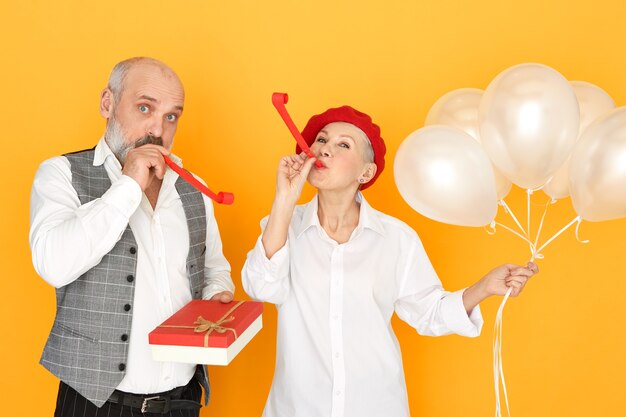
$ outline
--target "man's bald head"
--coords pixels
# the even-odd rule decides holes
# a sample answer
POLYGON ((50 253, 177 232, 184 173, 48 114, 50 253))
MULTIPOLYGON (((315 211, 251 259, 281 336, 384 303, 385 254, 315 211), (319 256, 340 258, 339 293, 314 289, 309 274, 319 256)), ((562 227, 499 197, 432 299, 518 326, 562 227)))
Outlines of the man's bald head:
POLYGON ((134 57, 121 61, 115 65, 110 74, 107 87, 113 94, 115 101, 118 101, 124 91, 127 75, 133 70, 142 67, 150 66, 155 67, 162 71, 162 75, 165 77, 172 77, 176 79, 182 88, 182 83, 176 73, 168 66, 164 63, 156 59, 148 57, 134 57))

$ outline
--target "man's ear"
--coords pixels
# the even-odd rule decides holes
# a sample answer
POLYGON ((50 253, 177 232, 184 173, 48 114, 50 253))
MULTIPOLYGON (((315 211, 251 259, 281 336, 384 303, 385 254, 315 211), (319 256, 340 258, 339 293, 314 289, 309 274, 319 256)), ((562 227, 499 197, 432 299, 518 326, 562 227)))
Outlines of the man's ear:
POLYGON ((109 88, 105 88, 101 93, 100 106, 100 112, 103 117, 108 120, 111 116, 113 112, 114 97, 112 92, 109 88))

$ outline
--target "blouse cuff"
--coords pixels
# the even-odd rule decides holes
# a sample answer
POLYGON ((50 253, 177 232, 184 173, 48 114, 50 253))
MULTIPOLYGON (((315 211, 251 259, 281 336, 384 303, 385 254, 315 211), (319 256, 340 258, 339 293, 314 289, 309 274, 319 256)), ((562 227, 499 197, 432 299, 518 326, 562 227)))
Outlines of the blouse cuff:
POLYGON ((442 300, 441 308, 442 316, 448 327, 453 333, 468 337, 476 337, 480 335, 484 321, 480 309, 478 305, 474 308, 468 316, 463 303, 463 294, 465 289, 450 293, 442 300))
POLYGON ((254 269, 263 271, 262 278, 267 282, 275 282, 287 276, 288 276, 289 262, 289 241, 287 240, 284 246, 274 253, 271 259, 267 257, 262 241, 262 234, 258 239, 252 254, 253 255, 251 260, 254 265, 254 269))

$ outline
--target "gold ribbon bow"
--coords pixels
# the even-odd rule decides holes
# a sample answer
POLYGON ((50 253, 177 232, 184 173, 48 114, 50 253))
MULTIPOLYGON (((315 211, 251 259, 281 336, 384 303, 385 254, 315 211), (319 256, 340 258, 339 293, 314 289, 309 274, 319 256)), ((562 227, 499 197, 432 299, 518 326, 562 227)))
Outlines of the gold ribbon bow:
POLYGON ((208 343, 209 335, 214 331, 222 334, 228 331, 232 331, 236 340, 238 336, 234 328, 225 327, 221 325, 233 321, 235 317, 229 315, 232 313, 241 305, 246 301, 239 301, 218 320, 214 322, 205 319, 201 316, 199 316, 194 323, 195 326, 164 325, 158 327, 175 328, 186 328, 193 329, 195 333, 205 333, 204 340, 204 347, 208 347, 208 343))

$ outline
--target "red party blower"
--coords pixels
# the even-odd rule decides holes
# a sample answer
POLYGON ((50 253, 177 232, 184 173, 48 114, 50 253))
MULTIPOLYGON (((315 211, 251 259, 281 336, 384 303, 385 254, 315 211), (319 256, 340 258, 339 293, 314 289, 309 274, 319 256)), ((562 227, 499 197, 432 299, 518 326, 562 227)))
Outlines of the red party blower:
MULTIPOLYGON (((288 101, 288 95, 285 93, 278 93, 276 92, 272 94, 272 103, 282 118, 301 149, 311 158, 315 158, 315 156, 305 141, 300 132, 295 125, 287 111, 285 105, 288 101)), ((324 167, 323 163, 319 159, 315 159, 315 163, 318 168, 324 167)))
POLYGON ((169 157, 164 155, 164 160, 167 165, 180 176, 193 186, 195 188, 216 202, 220 204, 231 205, 234 201, 234 194, 227 192, 220 192, 217 194, 214 193, 194 177, 187 171, 182 168, 172 161, 169 157))

